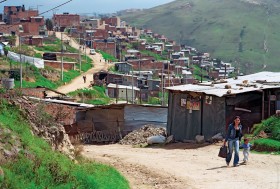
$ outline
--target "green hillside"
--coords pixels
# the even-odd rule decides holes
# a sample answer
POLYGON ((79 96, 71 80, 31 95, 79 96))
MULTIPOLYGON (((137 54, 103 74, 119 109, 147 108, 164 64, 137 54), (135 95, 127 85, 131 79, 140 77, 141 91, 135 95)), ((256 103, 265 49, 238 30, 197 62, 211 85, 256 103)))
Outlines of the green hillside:
MULTIPOLYGON (((51 142, 42 133, 42 138, 35 136, 34 125, 38 131, 47 132, 48 129, 43 130, 42 125, 55 129, 55 126, 51 117, 45 113, 41 112, 41 119, 40 115, 31 114, 22 110, 19 106, 13 105, 16 102, 22 102, 26 99, 17 97, 9 101, 3 98, 3 89, 0 93, 0 181, 0 188, 3 189, 74 189, 88 189, 92 188, 105 189, 129 189, 129 183, 117 170, 112 167, 94 162, 81 158, 81 153, 82 149, 75 149, 74 152, 77 155, 75 161, 71 160, 68 156, 53 150, 47 141, 51 142), (30 116, 35 116, 39 120, 47 117, 41 122, 31 121, 30 116)), ((39 112, 39 109, 33 112, 39 112)), ((67 144, 63 147, 66 148, 67 144)), ((30 104, 31 102, 26 102, 30 104)))
POLYGON ((280 66, 278 66, 278 57, 280 46, 280 24, 279 20, 280 16, 280 1, 276 0, 243 0, 194 0, 190 1, 182 0, 175 0, 177 1, 150 9, 135 13, 123 14, 119 16, 132 26, 140 27, 151 29, 156 33, 163 34, 170 39, 174 39, 179 43, 192 46, 203 52, 210 52, 213 58, 219 58, 224 61, 231 62, 236 66, 239 66, 243 72, 250 73, 267 70, 270 71, 280 71, 280 66))

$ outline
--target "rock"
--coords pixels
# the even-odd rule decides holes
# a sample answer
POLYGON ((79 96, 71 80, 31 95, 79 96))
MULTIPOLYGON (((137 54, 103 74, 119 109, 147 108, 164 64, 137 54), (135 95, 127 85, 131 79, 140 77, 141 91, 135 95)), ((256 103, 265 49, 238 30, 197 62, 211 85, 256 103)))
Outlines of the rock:
POLYGON ((12 158, 14 155, 15 154, 11 151, 4 149, 3 152, 4 152, 4 156, 8 158, 12 158))
POLYGON ((263 131, 261 131, 258 136, 262 138, 268 138, 267 134, 263 131))
POLYGON ((166 138, 164 136, 160 135, 158 136, 152 136, 147 138, 147 143, 150 144, 161 144, 165 143, 166 138))
POLYGON ((164 128, 160 128, 156 127, 153 125, 146 125, 138 129, 133 131, 127 134, 123 139, 119 141, 120 144, 129 145, 135 145, 146 144, 147 142, 147 138, 151 137, 152 136, 156 136, 160 135, 165 136, 166 131, 164 128))
POLYGON ((205 142, 204 138, 205 137, 201 135, 197 135, 195 138, 196 143, 201 144, 205 142))
POLYGON ((225 89, 231 89, 231 85, 225 85, 225 89))
POLYGON ((174 136, 173 135, 169 135, 171 136, 167 137, 166 141, 167 145, 168 143, 172 143, 174 140, 174 136))
POLYGON ((212 140, 215 142, 224 140, 223 139, 223 135, 220 133, 217 134, 212 137, 212 140))

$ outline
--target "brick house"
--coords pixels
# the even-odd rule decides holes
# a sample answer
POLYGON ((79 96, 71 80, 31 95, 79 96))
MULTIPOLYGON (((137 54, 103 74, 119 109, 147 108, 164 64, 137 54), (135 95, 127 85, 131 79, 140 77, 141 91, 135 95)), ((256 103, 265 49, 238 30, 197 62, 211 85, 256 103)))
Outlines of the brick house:
POLYGON ((98 50, 101 50, 107 53, 113 55, 111 56, 116 56, 116 43, 112 41, 113 42, 107 42, 103 40, 95 40, 93 44, 94 48, 98 50))
POLYGON ((39 46, 43 46, 43 37, 41 36, 23 36, 25 37, 21 37, 21 41, 23 44, 30 45, 39 46))
POLYGON ((115 17, 103 18, 101 19, 101 23, 107 24, 111 26, 115 26, 116 27, 121 25, 121 21, 119 17, 113 16, 115 17))
POLYGON ((22 25, 23 31, 21 34, 22 36, 27 35, 46 35, 46 30, 44 21, 44 17, 38 16, 36 17, 30 17, 28 21, 23 21, 25 22, 19 23, 22 25))
POLYGON ((38 10, 26 10, 24 5, 20 6, 4 6, 4 22, 9 25, 18 24, 22 21, 20 20, 28 20, 31 18, 29 17, 34 17, 38 16, 38 10))
MULTIPOLYGON (((23 6, 4 6, 4 21, 8 26, 6 31, 4 30, 5 34, 6 33, 14 32, 15 34, 19 34, 19 30, 21 32, 21 36, 30 35, 46 35, 46 30, 44 24, 44 17, 40 16, 38 16, 38 10, 25 10, 24 4, 23 6), (19 28, 17 29, 16 29, 11 25, 17 25, 15 26, 19 28), (12 31, 8 28, 13 27, 12 31)), ((0 28, 3 29, 5 28, 0 28)))
POLYGON ((52 20, 53 18, 53 23, 56 28, 57 29, 61 31, 65 30, 63 29, 70 27, 68 28, 76 27, 80 26, 80 15, 76 14, 62 13, 64 14, 54 14, 52 20))

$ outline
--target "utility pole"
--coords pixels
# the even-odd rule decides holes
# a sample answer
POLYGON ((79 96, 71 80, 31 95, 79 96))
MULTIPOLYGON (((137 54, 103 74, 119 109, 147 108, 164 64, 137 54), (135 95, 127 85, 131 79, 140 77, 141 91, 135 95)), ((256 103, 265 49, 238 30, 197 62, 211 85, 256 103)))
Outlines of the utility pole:
POLYGON ((23 73, 22 66, 22 57, 21 53, 22 55, 21 42, 21 37, 19 34, 19 46, 20 60, 20 88, 22 88, 22 82, 23 78, 22 80, 23 74, 22 71, 23 73))
POLYGON ((63 32, 61 32, 61 81, 63 81, 63 32))
POLYGON ((82 70, 81 69, 81 48, 80 41, 81 37, 80 39, 80 32, 79 35, 79 68, 80 74, 82 70))
POLYGON ((170 88, 170 77, 169 73, 170 69, 170 61, 166 62, 168 63, 168 85, 170 88))
POLYGON ((201 70, 201 82, 202 84, 203 77, 202 66, 200 66, 201 70))
POLYGON ((225 63, 225 70, 224 79, 226 79, 227 71, 227 65, 225 63))
POLYGON ((140 66, 141 62, 139 57, 138 64, 138 69, 139 79, 140 77, 140 66))
POLYGON ((132 69, 132 104, 134 104, 134 78, 133 75, 134 77, 133 72, 133 67, 132 69))
POLYGON ((87 64, 87 57, 86 52, 87 44, 86 46, 87 37, 85 28, 83 28, 84 44, 84 55, 85 53, 86 62, 87 64))
POLYGON ((93 38, 92 40, 93 35, 93 31, 91 29, 91 50, 93 47, 93 38))
POLYGON ((163 87, 164 89, 164 85, 163 81, 164 83, 163 79, 163 75, 164 63, 162 63, 162 67, 161 80, 161 84, 162 88, 161 86, 162 96, 162 107, 164 104, 164 94, 163 87))

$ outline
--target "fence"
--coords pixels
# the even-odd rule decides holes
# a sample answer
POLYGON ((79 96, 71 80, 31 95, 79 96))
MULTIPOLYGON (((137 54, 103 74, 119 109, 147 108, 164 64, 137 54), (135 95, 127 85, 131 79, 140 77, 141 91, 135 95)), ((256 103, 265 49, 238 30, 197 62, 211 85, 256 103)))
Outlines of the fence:
POLYGON ((38 68, 44 68, 44 60, 42 59, 28 56, 22 55, 9 51, 7 57, 13 60, 18 62, 22 62, 26 63, 26 62, 32 65, 33 65, 38 68))

